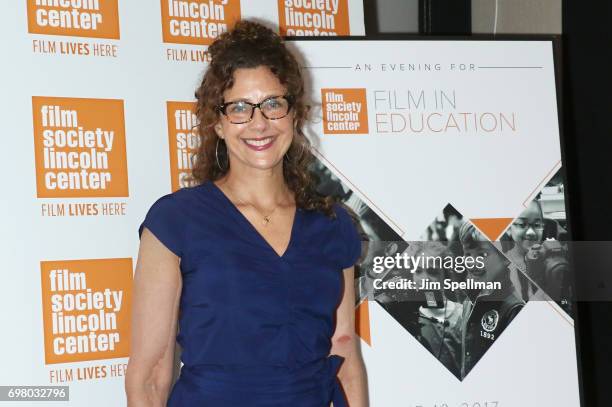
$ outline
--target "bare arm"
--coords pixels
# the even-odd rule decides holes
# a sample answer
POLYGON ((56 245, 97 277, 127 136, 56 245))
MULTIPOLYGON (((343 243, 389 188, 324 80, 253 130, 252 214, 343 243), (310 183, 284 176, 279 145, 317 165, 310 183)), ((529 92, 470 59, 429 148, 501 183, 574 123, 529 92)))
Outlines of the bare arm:
POLYGON ((344 293, 336 315, 336 329, 332 339, 332 343, 331 354, 336 354, 346 358, 338 373, 338 377, 346 394, 349 403, 351 407, 367 407, 369 404, 368 399, 366 374, 360 348, 360 341, 355 332, 355 309, 354 305, 355 301, 354 278, 354 266, 343 270, 344 278, 344 293))
POLYGON ((178 308, 182 284, 179 265, 180 259, 160 242, 146 227, 142 233, 134 280, 131 330, 130 356, 125 383, 128 407, 162 407, 166 405, 169 389, 172 381, 178 308))

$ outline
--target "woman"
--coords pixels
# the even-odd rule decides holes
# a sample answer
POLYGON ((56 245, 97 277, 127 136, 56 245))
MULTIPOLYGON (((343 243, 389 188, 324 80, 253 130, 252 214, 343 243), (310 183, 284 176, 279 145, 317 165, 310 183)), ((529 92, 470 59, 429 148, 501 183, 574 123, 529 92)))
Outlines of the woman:
POLYGON ((484 355, 499 338, 505 329, 524 307, 525 303, 510 279, 510 262, 470 221, 464 221, 457 232, 464 256, 473 258, 482 257, 482 267, 475 266, 467 269, 466 281, 500 283, 501 288, 495 289, 466 289, 467 298, 462 303, 462 322, 461 379, 463 380, 484 355))
POLYGON ((167 406, 259 406, 324 407, 367 406, 367 399, 364 367, 354 329, 353 266, 360 254, 360 239, 346 210, 317 194, 307 167, 312 157, 301 129, 305 119, 304 88, 299 66, 276 33, 256 23, 243 21, 208 47, 212 59, 197 93, 198 130, 202 141, 192 175, 198 185, 164 196, 151 207, 140 229, 141 239, 134 288, 131 353, 126 382, 128 406, 167 406), (168 396, 172 378, 175 338, 182 347, 182 367, 179 379, 168 396))
POLYGON ((530 202, 524 211, 513 222, 506 233, 510 238, 512 242, 512 248, 506 252, 506 256, 510 259, 512 263, 510 267, 510 278, 513 284, 524 301, 528 301, 534 298, 537 288, 523 277, 523 273, 536 281, 538 276, 529 275, 525 258, 526 255, 533 246, 539 244, 543 241, 543 232, 545 226, 543 212, 539 201, 537 199, 530 202))
POLYGON ((524 272, 525 268, 525 255, 533 245, 543 242, 543 232, 545 227, 544 218, 541 206, 539 200, 533 200, 528 205, 524 211, 513 222, 508 230, 508 233, 514 243, 513 247, 508 253, 508 255, 524 272))
POLYGON ((569 297, 569 287, 563 287, 567 280, 568 266, 566 247, 555 238, 563 235, 563 229, 553 220, 545 218, 540 199, 538 198, 530 202, 526 209, 514 220, 507 232, 512 241, 513 246, 507 253, 508 258, 512 261, 515 266, 511 268, 511 278, 516 286, 521 288, 520 292, 524 301, 537 299, 544 300, 553 299, 560 302, 560 306, 567 307, 567 301, 562 301, 569 297), (514 282, 525 274, 532 282, 514 282))

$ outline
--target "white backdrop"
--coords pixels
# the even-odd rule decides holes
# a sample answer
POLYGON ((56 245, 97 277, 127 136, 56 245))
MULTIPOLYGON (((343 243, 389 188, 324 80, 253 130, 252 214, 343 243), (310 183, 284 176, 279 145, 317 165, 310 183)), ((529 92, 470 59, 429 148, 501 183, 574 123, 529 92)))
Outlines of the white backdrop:
MULTIPOLYGON (((138 243, 137 229, 148 208, 158 197, 171 191, 170 146, 168 142, 167 101, 191 102, 205 66, 206 38, 172 34, 170 28, 200 22, 231 25, 236 18, 255 18, 273 26, 279 26, 279 15, 289 13, 297 23, 287 29, 314 31, 323 14, 327 25, 318 29, 329 35, 364 35, 363 2, 352 0, 317 3, 326 9, 303 9, 313 2, 265 0, 200 0, 187 2, 202 6, 188 9, 197 13, 208 12, 211 18, 176 18, 168 15, 172 6, 183 2, 168 0, 145 2, 109 0, 78 2, 78 22, 71 17, 63 20, 60 13, 72 12, 72 7, 60 7, 66 2, 28 0, 5 2, 3 14, 6 20, 0 27, 4 53, 0 88, 3 94, 0 104, 6 155, 0 164, 6 191, 1 202, 5 265, 0 286, 0 324, 2 328, 0 385, 70 385, 70 402, 53 402, 58 406, 125 406, 123 383, 127 358, 132 272, 136 262, 138 243), (109 173, 111 181, 107 188, 75 188, 61 189, 45 184, 46 175, 54 172, 45 161, 45 154, 91 151, 86 142, 79 147, 61 147, 61 142, 45 145, 44 131, 67 130, 51 126, 51 116, 42 114, 43 109, 54 111, 54 106, 76 113, 77 123, 63 123, 83 127, 83 131, 106 131, 113 134, 113 145, 94 142, 98 153, 109 147, 105 158, 109 168, 86 168, 86 175, 109 173), (103 295, 106 289, 121 296, 122 303, 104 309, 107 315, 113 313, 109 331, 97 330, 95 334, 119 335, 114 350, 75 349, 74 353, 66 354, 69 344, 56 342, 66 338, 53 323, 53 317, 99 314, 99 310, 88 309, 77 312, 52 307, 52 294, 62 299, 73 294, 87 294, 87 289, 103 295), (70 291, 50 291, 61 286, 51 276, 84 273, 84 279, 70 291), (87 19, 101 21, 95 29, 87 23, 87 19), (301 12, 304 24, 296 17, 301 12)), ((79 173, 87 163, 81 162, 68 172, 79 173)), ((69 336, 89 335, 95 328, 90 329, 69 336)))

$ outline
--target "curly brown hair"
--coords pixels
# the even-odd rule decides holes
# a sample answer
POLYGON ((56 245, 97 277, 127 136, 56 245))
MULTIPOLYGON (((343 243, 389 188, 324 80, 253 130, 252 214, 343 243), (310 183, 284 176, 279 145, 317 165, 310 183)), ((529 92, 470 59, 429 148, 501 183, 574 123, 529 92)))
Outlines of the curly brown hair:
POLYGON ((238 69, 266 66, 287 89, 287 93, 292 98, 294 113, 294 134, 292 142, 283 159, 283 172, 285 183, 294 194, 297 207, 307 210, 318 210, 333 217, 333 198, 320 195, 316 190, 316 178, 309 167, 314 159, 310 146, 310 142, 302 130, 309 108, 304 99, 304 82, 298 62, 286 47, 280 36, 270 29, 254 21, 242 20, 237 23, 232 30, 224 33, 208 47, 208 52, 211 58, 209 66, 195 94, 197 100, 195 112, 198 121, 197 132, 200 139, 200 144, 196 153, 190 181, 196 184, 217 180, 229 171, 229 161, 225 142, 217 136, 213 126, 219 121, 218 105, 223 104, 223 92, 232 87, 234 79, 233 74, 238 69))

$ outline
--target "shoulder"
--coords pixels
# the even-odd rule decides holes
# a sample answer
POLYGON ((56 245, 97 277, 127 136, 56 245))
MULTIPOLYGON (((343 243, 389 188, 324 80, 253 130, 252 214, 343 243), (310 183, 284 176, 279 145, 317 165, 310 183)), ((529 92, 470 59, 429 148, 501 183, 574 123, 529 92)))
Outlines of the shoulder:
POLYGON ((342 263, 342 268, 346 268, 355 264, 361 255, 362 250, 361 237, 358 228, 358 222, 354 213, 347 208, 339 204, 334 204, 333 210, 336 215, 336 221, 338 225, 340 239, 344 242, 345 248, 345 254, 342 263))
POLYGON ((525 305, 525 302, 514 287, 514 286, 509 287, 511 288, 508 294, 505 298, 503 302, 504 306, 508 307, 509 308, 514 308, 518 306, 520 306, 521 307, 525 305))
POLYGON ((197 230, 206 229, 209 219, 215 219, 219 216, 212 216, 213 203, 219 200, 214 197, 209 184, 205 183, 197 186, 186 187, 160 197, 151 205, 138 231, 140 237, 145 227, 155 235, 161 242, 181 258, 187 248, 190 237, 197 230))
POLYGON ((206 196, 211 193, 210 188, 209 182, 205 182, 204 184, 200 184, 195 186, 184 187, 169 194, 165 196, 171 197, 170 199, 174 200, 177 205, 192 201, 200 196, 206 196))
POLYGON ((175 199, 175 193, 169 193, 157 198, 150 206, 147 212, 146 218, 154 217, 163 216, 174 212, 177 205, 175 199))
POLYGON ((166 214, 170 214, 179 210, 180 210, 181 205, 186 203, 189 198, 191 194, 183 189, 176 190, 177 191, 163 195, 159 197, 150 205, 149 212, 150 213, 162 215, 166 214))
POLYGON ((197 187, 187 187, 161 196, 155 199, 146 212, 145 218, 139 229, 139 236, 142 232, 144 226, 152 231, 164 229, 165 230, 176 230, 186 222, 182 220, 189 216, 189 212, 193 208, 198 192, 197 187))
POLYGON ((317 250, 322 249, 324 254, 336 264, 343 269, 353 266, 361 254, 361 237, 358 231, 357 224, 353 219, 349 210, 341 204, 335 203, 332 207, 332 215, 327 215, 321 211, 309 210, 304 212, 307 221, 302 224, 303 240, 311 242, 317 242, 317 250))
POLYGON ((190 206, 196 201, 206 197, 210 193, 209 188, 204 184, 190 187, 184 187, 171 193, 166 194, 156 199, 151 206, 151 209, 167 210, 168 211, 184 210, 190 206))
POLYGON ((500 313, 501 317, 508 323, 521 311, 525 304, 525 303, 513 290, 509 296, 504 300, 500 308, 500 313))
POLYGON ((355 225, 357 222, 356 215, 348 208, 342 204, 338 203, 333 203, 333 211, 335 216, 334 219, 338 224, 350 224, 355 225))
POLYGON ((358 227, 359 221, 351 210, 351 209, 340 203, 334 203, 332 207, 332 214, 329 215, 317 210, 311 210, 307 211, 308 215, 313 222, 312 224, 317 226, 317 228, 322 228, 329 232, 338 233, 343 234, 341 235, 352 234, 358 227))
POLYGON ((334 227, 351 221, 351 216, 348 209, 342 203, 333 203, 331 214, 325 213, 324 211, 316 209, 303 209, 297 208, 304 214, 315 224, 318 226, 324 225, 326 227, 334 227))

